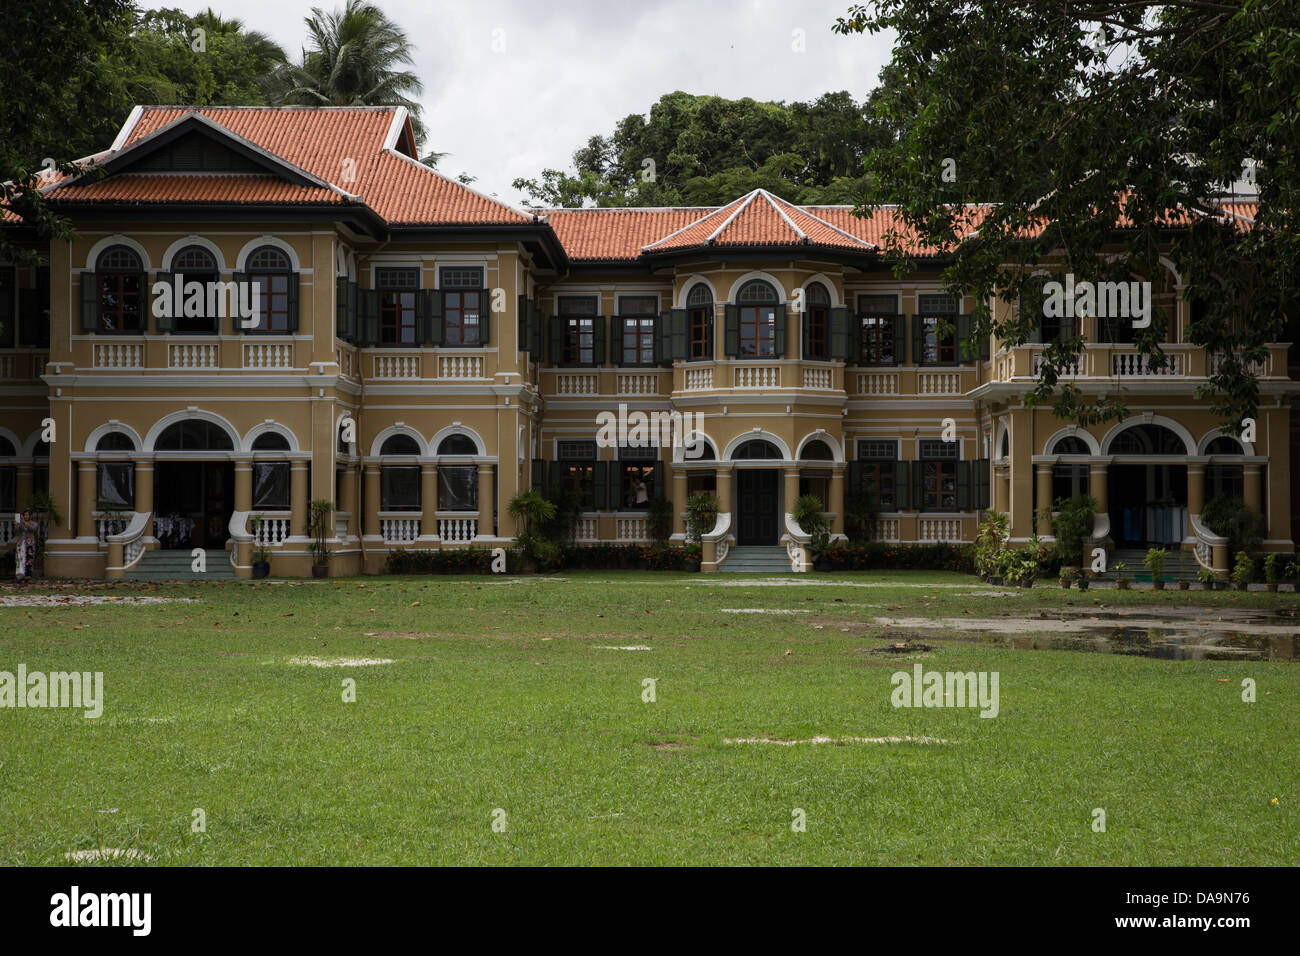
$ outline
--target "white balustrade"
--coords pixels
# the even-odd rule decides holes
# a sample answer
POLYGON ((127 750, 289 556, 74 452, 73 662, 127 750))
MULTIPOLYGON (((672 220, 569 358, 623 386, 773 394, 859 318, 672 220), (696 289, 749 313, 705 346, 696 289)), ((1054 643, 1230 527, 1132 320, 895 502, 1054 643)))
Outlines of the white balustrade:
POLYGON ((387 379, 415 379, 420 377, 420 359, 418 354, 378 354, 374 356, 373 377, 387 379))
POLYGON ((484 359, 482 355, 439 355, 438 360, 438 378, 446 380, 475 379, 484 378, 484 359))
POLYGON ((121 534, 126 528, 130 520, 130 516, 125 514, 119 515, 95 515, 95 521, 96 531, 99 544, 106 546, 108 535, 121 534))
POLYGON ((1178 352, 1165 353, 1166 363, 1162 368, 1155 368, 1151 363, 1151 357, 1139 352, 1112 352, 1112 376, 1125 377, 1181 376, 1186 374, 1186 355, 1178 352))
MULTIPOLYGON (((1057 369, 1058 378, 1072 378, 1085 377, 1091 375, 1094 356, 1090 353, 1082 353, 1072 362, 1057 369)), ((1033 357, 1033 373, 1035 377, 1039 377, 1042 367, 1047 364, 1047 356, 1041 352, 1034 352, 1033 357)))
POLYGON ((920 518, 919 523, 919 539, 923 542, 958 542, 962 540, 962 523, 960 519, 940 518, 920 518))
POLYGON ((245 368, 256 369, 288 369, 293 367, 293 343, 245 343, 243 351, 244 360, 243 364, 245 368))
POLYGON ((598 375, 593 373, 558 373, 556 377, 556 394, 561 395, 593 395, 598 393, 598 375))
POLYGON ((290 535, 290 515, 285 513, 254 513, 254 521, 260 520, 260 525, 253 525, 257 529, 253 532, 255 543, 261 547, 269 547, 281 545, 290 535))
POLYGON ((443 542, 470 542, 477 536, 477 518, 439 518, 437 522, 439 536, 443 542))
POLYGON ((900 520, 896 518, 882 518, 877 521, 873 540, 887 542, 896 542, 900 540, 900 520))
POLYGON ((658 392, 658 373, 619 373, 617 377, 617 389, 619 395, 652 395, 658 392))
POLYGON ((407 543, 414 542, 420 533, 420 519, 408 517, 380 517, 380 523, 381 533, 385 543, 407 543))
POLYGON ((7 546, 14 540, 15 534, 14 526, 11 520, 6 520, 5 516, 0 516, 0 547, 7 546))
POLYGON ((690 391, 709 390, 713 388, 714 375, 712 366, 703 368, 686 368, 686 390, 690 391))
POLYGON ((143 367, 144 353, 144 348, 143 344, 123 343, 96 343, 93 350, 95 368, 110 369, 134 369, 143 367))
POLYGON ((580 517, 577 524, 576 537, 577 541, 594 541, 598 540, 598 519, 595 517, 580 517))
POLYGON ((899 393, 899 376, 897 372, 872 372, 870 373, 859 373, 857 377, 859 394, 876 395, 894 395, 899 393))
POLYGON ((946 395, 961 394, 960 381, 960 374, 956 372, 919 372, 918 377, 918 394, 925 395, 941 394, 946 395))
POLYGON ((220 367, 220 346, 215 343, 188 343, 184 344, 168 344, 168 368, 183 369, 215 369, 220 367))
POLYGON ((735 366, 734 371, 734 388, 773 388, 781 386, 781 366, 771 365, 758 365, 756 366, 735 366))
POLYGON ((626 518, 620 517, 615 519, 616 525, 616 539, 624 542, 635 542, 649 540, 646 519, 641 517, 626 518))
POLYGON ((831 369, 820 367, 804 367, 803 372, 803 387, 807 389, 831 389, 833 384, 833 374, 831 369))

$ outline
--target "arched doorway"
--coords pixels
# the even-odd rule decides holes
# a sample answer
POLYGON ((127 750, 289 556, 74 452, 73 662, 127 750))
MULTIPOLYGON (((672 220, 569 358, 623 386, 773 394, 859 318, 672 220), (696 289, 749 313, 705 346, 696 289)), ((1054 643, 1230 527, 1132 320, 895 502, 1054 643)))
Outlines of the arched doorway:
POLYGON ((772 463, 773 467, 741 467, 736 470, 737 530, 737 544, 741 546, 764 546, 778 544, 778 511, 780 488, 779 473, 775 463, 785 460, 776 445, 766 439, 756 438, 744 442, 736 448, 731 457, 736 463, 772 463))
POLYGON ((231 458, 236 448, 230 434, 218 424, 204 419, 190 418, 171 424, 158 435, 153 449, 157 457, 154 497, 154 530, 162 548, 184 550, 198 547, 219 549, 224 547, 229 536, 228 528, 234 502, 234 467, 231 458))
POLYGON ((1188 451, 1185 441, 1173 430, 1157 423, 1148 422, 1128 427, 1114 436, 1105 451, 1114 459, 1108 470, 1107 482, 1111 537, 1121 549, 1144 549, 1154 547, 1178 547, 1187 535, 1187 468, 1185 461, 1188 451))

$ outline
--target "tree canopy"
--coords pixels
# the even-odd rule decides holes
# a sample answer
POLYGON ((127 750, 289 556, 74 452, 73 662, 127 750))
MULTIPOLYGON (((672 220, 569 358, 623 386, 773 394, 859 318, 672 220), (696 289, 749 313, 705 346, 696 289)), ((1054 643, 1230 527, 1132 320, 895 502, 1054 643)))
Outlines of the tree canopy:
MULTIPOLYGON (((869 203, 897 202, 903 223, 953 256, 943 275, 950 287, 975 293, 981 330, 993 329, 1012 344, 1026 340, 1034 316, 992 317, 985 303, 993 290, 1013 299, 1026 290, 1028 270, 1047 262, 1084 280, 1160 279, 1165 255, 1198 307, 1186 332, 1191 342, 1225 358, 1204 391, 1227 428, 1255 415, 1261 396, 1253 365, 1267 358, 1265 344, 1295 337, 1300 201, 1297 119, 1300 114, 1300 9, 1290 0, 1134 3, 1010 0, 937 5, 919 0, 880 0, 851 8, 834 29, 845 34, 893 30, 897 36, 888 81, 877 92, 875 108, 901 135, 867 153, 869 203), (1259 204, 1250 221, 1220 215, 1219 202, 1245 174, 1259 204), (969 203, 993 203, 975 214, 969 203)), ((1087 422, 1119 417, 1127 412, 1118 396, 1086 396, 1058 376, 1084 346, 1078 335, 1048 346, 1046 365, 1031 400, 1052 403, 1059 415, 1087 422)), ((1136 335, 1137 346, 1158 363, 1171 316, 1157 311, 1150 328, 1136 335)), ((907 269, 900 234, 886 248, 907 269)))

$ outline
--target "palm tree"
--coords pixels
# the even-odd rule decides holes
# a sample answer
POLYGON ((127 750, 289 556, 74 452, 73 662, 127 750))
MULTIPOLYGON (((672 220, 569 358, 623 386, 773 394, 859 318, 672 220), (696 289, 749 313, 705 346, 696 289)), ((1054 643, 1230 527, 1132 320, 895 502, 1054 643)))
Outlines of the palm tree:
POLYGON ((275 65, 284 63, 287 59, 283 49, 267 35, 258 31, 247 30, 242 20, 235 18, 226 19, 210 7, 191 18, 193 26, 204 29, 209 37, 215 35, 240 38, 246 54, 265 69, 269 69, 275 65))
POLYGON ((351 105, 406 106, 418 141, 424 133, 419 104, 410 97, 422 94, 423 86, 417 75, 406 67, 414 64, 414 48, 398 25, 366 0, 347 0, 344 9, 326 13, 316 7, 305 20, 309 33, 309 46, 302 51, 302 64, 287 64, 278 71, 278 87, 273 94, 274 102, 285 105, 347 106, 351 105))

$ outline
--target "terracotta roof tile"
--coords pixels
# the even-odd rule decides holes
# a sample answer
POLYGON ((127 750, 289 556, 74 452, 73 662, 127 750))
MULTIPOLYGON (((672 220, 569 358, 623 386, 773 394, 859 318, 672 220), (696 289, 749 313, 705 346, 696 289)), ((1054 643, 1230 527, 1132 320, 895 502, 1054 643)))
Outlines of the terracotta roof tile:
POLYGON ((165 173, 122 173, 99 181, 71 184, 55 192, 52 197, 61 202, 167 203, 172 202, 206 203, 295 204, 340 204, 348 201, 346 196, 332 189, 291 183, 271 174, 187 174, 165 173))
POLYGON ((689 224, 710 211, 709 207, 633 208, 538 209, 533 211, 546 218, 572 261, 634 261, 639 257, 644 246, 689 224))
POLYGON ((683 250, 698 246, 813 246, 855 249, 865 253, 873 251, 872 244, 833 224, 762 189, 758 189, 723 207, 702 217, 687 227, 646 245, 644 251, 650 253, 683 250))

